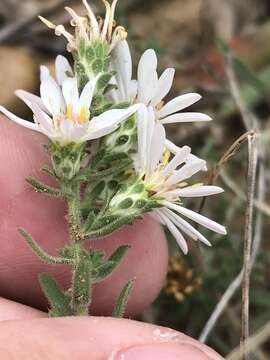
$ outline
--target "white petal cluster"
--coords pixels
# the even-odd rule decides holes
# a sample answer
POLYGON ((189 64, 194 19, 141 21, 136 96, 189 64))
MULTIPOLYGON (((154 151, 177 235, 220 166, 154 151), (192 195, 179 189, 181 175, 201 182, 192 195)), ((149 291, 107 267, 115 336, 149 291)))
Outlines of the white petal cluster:
POLYGON ((190 155, 191 149, 186 146, 179 148, 171 160, 166 155, 166 149, 165 145, 166 137, 164 127, 159 123, 155 121, 155 114, 152 107, 145 107, 140 109, 140 115, 138 121, 138 152, 136 160, 136 169, 137 173, 144 182, 145 186, 152 198, 157 201, 160 207, 152 211, 151 215, 162 224, 166 226, 175 238, 184 253, 187 253, 188 249, 187 244, 182 233, 186 234, 194 240, 199 240, 208 245, 211 245, 206 238, 185 220, 181 216, 187 218, 211 230, 220 234, 226 234, 226 229, 217 223, 195 212, 185 208, 182 204, 181 199, 189 197, 203 197, 216 194, 223 192, 223 189, 215 186, 206 186, 199 184, 189 186, 186 181, 205 167, 205 161, 195 157, 190 160, 190 155))
POLYGON ((155 119, 162 124, 190 122, 197 121, 208 121, 212 119, 206 114, 194 112, 179 112, 192 105, 201 99, 200 95, 196 93, 188 93, 177 97, 165 104, 163 100, 171 90, 175 73, 175 69, 171 68, 166 69, 158 78, 157 67, 158 63, 155 51, 151 49, 146 50, 142 56, 139 62, 137 74, 137 80, 132 80, 132 60, 129 47, 127 41, 123 40, 117 44, 113 52, 113 68, 116 72, 115 81, 117 88, 111 92, 111 96, 114 101, 119 103, 123 102, 138 103, 142 103, 148 107, 153 109, 155 115, 155 119))
POLYGON ((87 83, 79 96, 77 79, 73 74, 73 70, 65 57, 61 56, 57 56, 55 65, 57 81, 51 76, 49 70, 42 65, 41 72, 40 97, 22 90, 17 90, 16 95, 23 100, 32 111, 34 115, 34 124, 28 121, 20 118, 0 105, 0 111, 4 113, 8 118, 21 125, 28 128, 42 133, 51 139, 64 145, 72 142, 79 143, 99 138, 113 132, 119 125, 124 120, 137 111, 138 106, 134 105, 126 109, 117 109, 109 110, 96 117, 90 118, 90 109, 96 85, 98 80, 98 76, 87 83))

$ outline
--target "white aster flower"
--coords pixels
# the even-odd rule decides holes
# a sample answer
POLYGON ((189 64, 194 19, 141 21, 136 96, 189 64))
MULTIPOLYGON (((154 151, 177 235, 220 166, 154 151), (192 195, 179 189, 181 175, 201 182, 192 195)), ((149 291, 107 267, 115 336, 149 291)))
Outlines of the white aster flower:
POLYGON ((28 121, 20 118, 0 105, 0 111, 13 121, 29 129, 43 133, 53 141, 57 141, 63 145, 73 142, 79 143, 99 138, 113 132, 121 122, 137 111, 138 107, 137 104, 126 109, 119 109, 109 110, 98 116, 90 119, 90 108, 98 77, 88 82, 80 94, 78 88, 77 79, 73 77, 73 72, 67 60, 63 56, 58 56, 56 60, 56 75, 57 81, 51 76, 48 69, 42 65, 41 70, 41 74, 40 97, 22 90, 17 90, 16 95, 24 101, 34 113, 34 123, 28 121))
POLYGON ((205 167, 205 161, 197 158, 192 161, 188 161, 191 149, 185 146, 177 151, 175 155, 170 161, 168 156, 164 156, 165 142, 165 132, 163 126, 155 121, 155 116, 153 108, 140 108, 141 115, 138 120, 138 157, 135 166, 138 174, 144 182, 147 189, 153 200, 157 201, 160 207, 153 210, 151 214, 154 218, 167 227, 174 237, 184 253, 188 251, 187 244, 182 234, 186 234, 195 240, 199 240, 208 245, 211 245, 206 238, 185 220, 181 216, 187 218, 211 230, 220 234, 226 234, 226 229, 219 224, 183 206, 181 199, 188 197, 202 197, 217 194, 223 192, 222 188, 214 186, 206 186, 199 184, 189 186, 185 181, 205 167))
POLYGON ((196 93, 188 93, 177 97, 165 104, 163 100, 172 88, 173 81, 175 73, 175 69, 171 68, 166 69, 159 78, 157 70, 157 57, 155 51, 151 49, 145 51, 139 62, 138 68, 137 81, 132 80, 132 59, 127 41, 123 40, 118 43, 113 52, 113 69, 116 71, 115 82, 117 89, 112 90, 111 95, 112 99, 118 103, 123 102, 138 103, 142 103, 149 107, 153 108, 156 120, 163 124, 184 122, 205 121, 212 120, 209 116, 205 114, 194 112, 179 112, 200 100, 201 96, 196 93))
POLYGON ((74 36, 67 31, 63 25, 56 25, 41 16, 39 18, 45 25, 54 30, 57 36, 64 36, 68 41, 68 50, 71 51, 77 50, 79 46, 79 41, 82 39, 89 43, 95 40, 107 41, 110 46, 110 51, 114 48, 117 43, 127 37, 127 33, 124 27, 120 26, 115 26, 115 11, 118 0, 113 0, 112 5, 106 0, 102 0, 106 9, 105 19, 102 19, 96 16, 87 1, 88 0, 81 0, 87 11, 87 17, 81 17, 72 9, 68 7, 65 8, 72 18, 71 25, 75 27, 75 34, 74 36))

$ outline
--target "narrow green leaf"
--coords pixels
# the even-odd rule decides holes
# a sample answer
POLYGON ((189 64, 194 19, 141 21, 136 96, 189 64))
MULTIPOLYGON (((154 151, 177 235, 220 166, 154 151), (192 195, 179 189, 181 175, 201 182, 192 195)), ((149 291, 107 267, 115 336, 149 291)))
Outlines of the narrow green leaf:
POLYGON ((99 150, 95 157, 91 160, 90 168, 92 169, 92 170, 96 168, 98 164, 102 161, 106 153, 106 149, 101 149, 103 150, 99 150))
POLYGON ((103 260, 105 257, 105 252, 103 251, 92 249, 89 252, 88 250, 88 255, 92 264, 93 268, 94 268, 103 262, 103 260))
POLYGON ((74 260, 61 257, 55 257, 48 254, 41 248, 31 236, 31 235, 27 233, 24 229, 20 228, 18 231, 38 257, 46 263, 49 264, 72 264, 74 260))
POLYGON ((87 190, 84 196, 84 199, 81 205, 81 209, 83 213, 83 216, 88 216, 90 210, 93 205, 93 202, 101 195, 104 190, 106 186, 106 185, 105 181, 99 181, 94 187, 87 190))
POLYGON ((109 257, 108 261, 104 263, 98 267, 94 270, 91 276, 95 281, 99 281, 103 280, 112 274, 113 271, 119 266, 121 261, 126 254, 130 247, 129 245, 125 245, 120 247, 109 257))
POLYGON ((50 304, 51 308, 50 312, 49 313, 51 317, 65 316, 69 316, 73 315, 73 312, 69 304, 69 299, 65 294, 55 279, 52 278, 49 274, 43 273, 39 275, 39 280, 42 288, 50 304))
POLYGON ((63 195, 60 190, 53 188, 32 177, 28 177, 26 180, 30 185, 34 187, 34 188, 37 192, 44 193, 50 196, 57 197, 63 197, 63 195))
POLYGON ((130 245, 124 245, 122 246, 121 246, 110 256, 108 260, 116 262, 118 265, 120 262, 127 253, 130 248, 130 245))
POLYGON ((128 167, 132 162, 130 159, 126 159, 126 160, 119 161, 119 163, 116 163, 111 167, 107 169, 98 171, 96 172, 92 172, 86 175, 87 180, 90 181, 95 181, 97 180, 107 178, 105 177, 115 176, 120 173, 128 167))
POLYGON ((91 274, 91 278, 96 281, 100 281, 105 279, 106 278, 112 273, 116 266, 116 263, 113 261, 107 261, 107 262, 101 265, 94 270, 91 274))
POLYGON ((50 176, 55 178, 56 176, 54 172, 48 165, 44 165, 43 167, 42 165, 41 171, 45 172, 46 174, 50 175, 50 176))
POLYGON ((91 228, 95 220, 96 216, 94 212, 92 211, 91 210, 87 218, 84 223, 82 231, 84 232, 82 233, 87 233, 92 230, 91 229, 91 228))
POLYGON ((89 238, 93 239, 103 237, 111 234, 115 231, 119 229, 124 225, 132 224, 139 216, 140 215, 136 214, 133 216, 122 216, 108 224, 109 225, 102 226, 102 227, 90 232, 91 233, 85 234, 85 238, 89 238))
POLYGON ((112 316, 118 318, 123 318, 127 304, 129 296, 134 286, 135 281, 132 279, 126 284, 121 292, 119 297, 116 303, 112 316))

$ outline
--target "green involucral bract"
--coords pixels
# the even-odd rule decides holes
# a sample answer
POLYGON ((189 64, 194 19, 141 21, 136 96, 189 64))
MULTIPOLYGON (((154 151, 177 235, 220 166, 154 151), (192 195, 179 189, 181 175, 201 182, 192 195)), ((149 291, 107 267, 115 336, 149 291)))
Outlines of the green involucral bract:
POLYGON ((75 72, 79 81, 80 86, 81 90, 86 84, 89 80, 93 80, 97 75, 101 75, 98 83, 99 93, 106 88, 108 84, 111 79, 109 68, 110 64, 110 57, 109 53, 110 51, 108 43, 99 39, 94 40, 90 43, 86 42, 82 37, 79 42, 79 48, 78 52, 74 52, 73 55, 75 62, 75 72))
POLYGON ((122 153, 129 154, 135 149, 137 137, 137 115, 135 114, 121 124, 121 125, 116 131, 111 134, 107 135, 102 141, 102 145, 108 151, 112 153, 122 153))
POLYGON ((69 181, 73 179, 79 172, 81 168, 81 163, 85 155, 85 148, 86 144, 84 143, 76 144, 78 143, 71 143, 63 146, 57 142, 51 141, 48 150, 49 154, 50 154, 53 167, 55 173, 58 178, 64 181, 69 181))
POLYGON ((110 210, 111 214, 115 215, 120 216, 140 217, 146 212, 150 211, 154 208, 159 206, 158 202, 150 198, 144 183, 141 179, 137 179, 133 184, 124 183, 116 194, 112 199, 110 203, 110 210))

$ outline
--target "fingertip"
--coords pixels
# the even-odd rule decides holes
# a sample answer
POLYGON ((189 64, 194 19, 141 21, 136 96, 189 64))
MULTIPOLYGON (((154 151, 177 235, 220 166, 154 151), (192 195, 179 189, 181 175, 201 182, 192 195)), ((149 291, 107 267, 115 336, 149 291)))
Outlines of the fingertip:
POLYGON ((223 360, 220 356, 213 350, 191 338, 174 330, 157 326, 130 320, 99 317, 67 317, 69 318, 37 319, 25 321, 10 321, 2 323, 0 329, 0 341, 2 345, 0 351, 1 358, 6 358, 7 353, 17 359, 18 352, 22 359, 29 358, 29 354, 35 353, 39 356, 46 353, 47 358, 68 359, 104 359, 117 360, 121 359, 134 360, 147 359, 151 360, 166 359, 205 360, 223 360), (11 335, 14 339, 11 346, 9 339, 11 335))
POLYGON ((26 319, 30 319, 46 317, 48 316, 45 313, 33 308, 5 299, 0 297, 0 322, 3 321, 17 320, 26 319))

